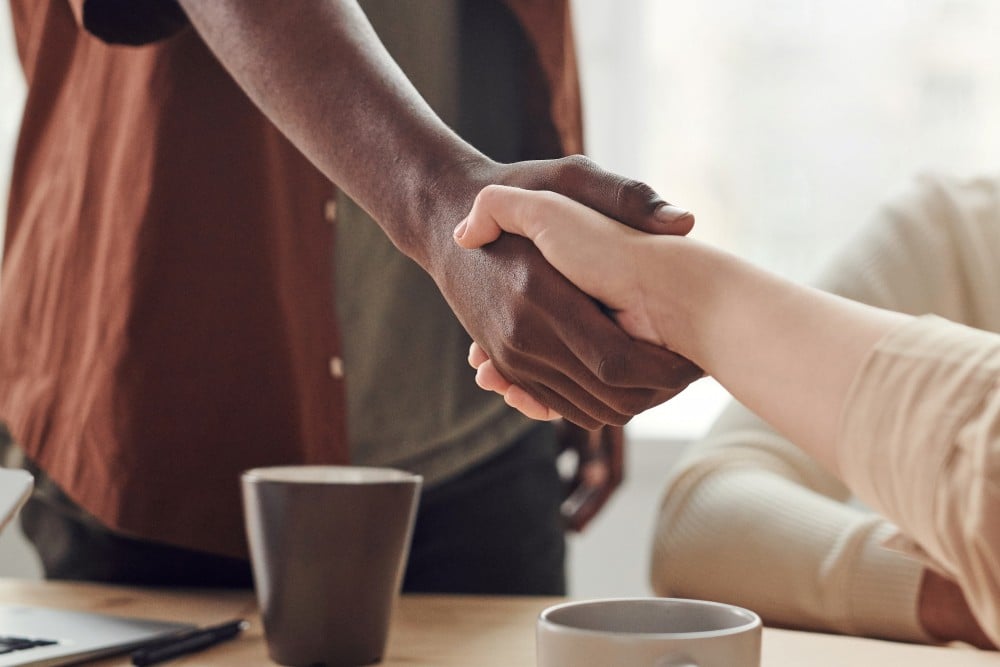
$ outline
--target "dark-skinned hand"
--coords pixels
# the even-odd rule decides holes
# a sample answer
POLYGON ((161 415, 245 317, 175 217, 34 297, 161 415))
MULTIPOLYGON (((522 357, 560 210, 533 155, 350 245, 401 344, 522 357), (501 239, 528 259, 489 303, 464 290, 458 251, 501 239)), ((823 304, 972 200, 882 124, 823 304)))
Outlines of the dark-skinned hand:
POLYGON ((561 453, 571 452, 576 460, 576 465, 566 482, 566 493, 560 509, 567 528, 578 532, 584 530, 605 505, 622 482, 624 470, 624 435, 622 427, 608 426, 594 431, 586 430, 561 419, 557 424, 557 438, 561 453))
POLYGON ((669 205, 646 185, 605 171, 586 158, 577 157, 502 165, 492 163, 463 168, 462 176, 445 178, 440 185, 439 223, 429 221, 429 237, 415 256, 432 276, 469 334, 485 350, 502 376, 577 425, 592 430, 604 424, 622 425, 635 415, 674 396, 702 373, 689 361, 662 348, 632 339, 589 297, 577 289, 549 265, 529 240, 507 234, 483 249, 469 251, 455 246, 452 236, 454 225, 466 215, 481 187, 491 183, 558 192, 642 231, 665 234, 687 234, 693 223, 692 215, 669 205))

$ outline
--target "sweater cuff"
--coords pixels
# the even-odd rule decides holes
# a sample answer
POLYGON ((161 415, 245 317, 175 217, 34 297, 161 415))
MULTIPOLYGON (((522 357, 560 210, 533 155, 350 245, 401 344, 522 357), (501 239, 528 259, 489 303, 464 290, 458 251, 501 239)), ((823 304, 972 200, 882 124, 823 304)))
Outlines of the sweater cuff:
POLYGON ((852 625, 860 634, 896 640, 924 643, 935 643, 935 639, 925 632, 918 618, 918 601, 924 568, 922 563, 900 552, 886 547, 885 542, 898 533, 898 529, 890 523, 882 521, 873 527, 859 553, 849 581, 849 611, 852 625))

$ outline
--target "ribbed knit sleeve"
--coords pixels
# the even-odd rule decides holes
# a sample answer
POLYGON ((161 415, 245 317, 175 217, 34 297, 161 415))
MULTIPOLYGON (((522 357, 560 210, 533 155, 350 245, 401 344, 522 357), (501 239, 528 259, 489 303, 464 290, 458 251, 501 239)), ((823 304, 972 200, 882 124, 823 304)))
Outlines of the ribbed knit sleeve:
MULTIPOLYGON (((653 587, 662 594, 687 595, 738 603, 757 610, 771 623, 898 639, 928 641, 917 619, 917 597, 925 563, 888 545, 897 515, 871 513, 832 475, 740 405, 733 404, 705 438, 695 444, 669 478, 656 528, 652 566, 653 587)), ((894 198, 835 256, 817 282, 821 288, 861 302, 914 315, 933 313, 984 330, 1000 330, 1000 178, 983 178, 962 181, 925 175, 909 190, 894 198)), ((866 416, 851 415, 840 438, 845 451, 879 451, 866 416)), ((867 402, 877 406, 883 395, 897 390, 871 374, 863 384, 864 399, 854 397, 855 409, 867 402)), ((909 430, 916 444, 922 434, 909 430)), ((877 407, 863 414, 876 418, 877 407)))
POLYGON ((896 522, 922 555, 961 586, 973 612, 988 637, 1000 644, 1000 500, 1000 335, 960 326, 932 315, 910 322, 885 337, 870 354, 857 375, 845 403, 837 446, 838 463, 845 481, 872 507, 896 522))
POLYGON ((916 598, 924 566, 919 561, 883 547, 882 542, 896 531, 893 525, 878 516, 843 502, 837 487, 820 467, 761 423, 759 429, 745 425, 706 443, 710 453, 689 461, 672 481, 659 516, 654 543, 652 582, 657 594, 712 599, 741 605, 755 610, 770 624, 911 641, 930 641, 916 618, 916 598))

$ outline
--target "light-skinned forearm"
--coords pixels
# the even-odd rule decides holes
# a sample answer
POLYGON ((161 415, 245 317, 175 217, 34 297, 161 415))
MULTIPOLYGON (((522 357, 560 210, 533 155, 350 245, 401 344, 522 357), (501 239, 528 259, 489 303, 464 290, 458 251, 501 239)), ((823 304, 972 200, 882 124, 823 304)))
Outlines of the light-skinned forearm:
POLYGON ((839 417, 851 383, 867 354, 886 333, 907 320, 908 316, 873 308, 785 280, 730 254, 691 239, 671 238, 652 239, 635 237, 639 264, 650 271, 642 282, 654 327, 673 350, 692 360, 726 387, 734 396, 833 471, 837 473, 835 445, 839 417))

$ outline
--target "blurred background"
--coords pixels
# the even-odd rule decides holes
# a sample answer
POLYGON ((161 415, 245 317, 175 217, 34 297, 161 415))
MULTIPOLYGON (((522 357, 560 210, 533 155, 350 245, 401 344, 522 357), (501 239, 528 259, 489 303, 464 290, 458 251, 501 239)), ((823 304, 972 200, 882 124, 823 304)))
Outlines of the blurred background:
MULTIPOLYGON (((809 280, 821 264, 879 204, 922 170, 966 175, 995 171, 1000 160, 1000 4, 993 0, 778 0, 574 0, 589 155, 605 167, 648 182, 665 197, 697 213, 696 235, 794 279, 809 280)), ((571 593, 576 596, 645 595, 649 538, 663 478, 687 442, 703 433, 721 408, 726 393, 710 380, 701 380, 672 402, 638 417, 629 425, 630 443, 626 484, 586 533, 571 540, 571 593)), ((6 211, 6 187, 24 92, 5 3, 0 12, 0 211, 6 211)), ((37 565, 13 528, 0 538, 0 575, 37 576, 37 565)))

